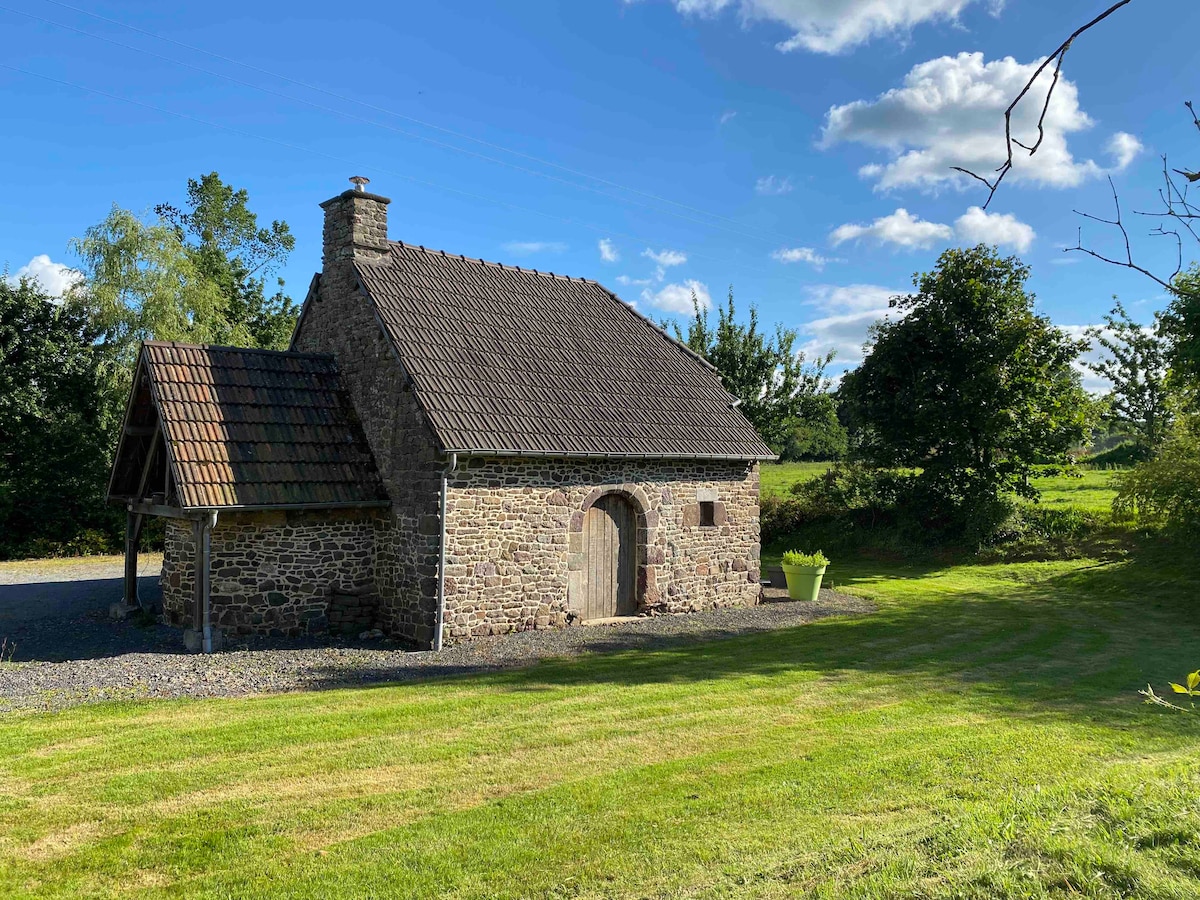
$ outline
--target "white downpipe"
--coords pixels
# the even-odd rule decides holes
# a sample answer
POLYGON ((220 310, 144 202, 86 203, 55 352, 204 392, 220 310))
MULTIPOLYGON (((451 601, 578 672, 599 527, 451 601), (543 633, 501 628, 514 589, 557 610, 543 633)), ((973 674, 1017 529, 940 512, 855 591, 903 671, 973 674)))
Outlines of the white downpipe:
POLYGON ((210 616, 211 572, 211 533, 217 522, 218 514, 216 510, 210 510, 202 521, 201 530, 201 542, 200 563, 203 569, 197 576, 203 578, 202 607, 202 652, 210 655, 213 651, 212 632, 210 616))
POLYGON ((440 559, 438 571, 438 580, 437 603, 432 649, 436 652, 442 651, 445 608, 446 532, 448 481, 450 475, 456 471, 458 459, 457 452, 449 452, 447 459, 447 464, 442 474, 440 500, 440 559))

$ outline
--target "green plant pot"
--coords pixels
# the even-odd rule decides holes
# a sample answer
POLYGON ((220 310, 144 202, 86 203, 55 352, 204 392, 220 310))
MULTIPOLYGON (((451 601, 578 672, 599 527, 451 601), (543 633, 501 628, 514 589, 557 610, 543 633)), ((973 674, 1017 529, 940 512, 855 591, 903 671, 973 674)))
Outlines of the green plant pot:
POLYGON ((794 600, 817 601, 826 566, 815 567, 807 566, 796 566, 784 564, 782 566, 787 584, 788 596, 794 600))

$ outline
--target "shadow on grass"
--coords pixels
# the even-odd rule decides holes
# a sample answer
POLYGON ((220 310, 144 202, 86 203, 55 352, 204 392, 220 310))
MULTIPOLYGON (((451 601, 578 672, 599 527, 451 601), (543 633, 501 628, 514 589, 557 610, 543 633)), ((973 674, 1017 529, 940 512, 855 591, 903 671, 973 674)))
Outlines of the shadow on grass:
MULTIPOLYGON (((1193 616, 1198 579, 1167 549, 1128 560, 1063 571, 1052 566, 1042 577, 1023 569, 986 566, 940 571, 933 563, 880 574, 864 572, 840 578, 839 585, 885 598, 878 613, 852 618, 830 618, 801 627, 728 638, 718 630, 682 639, 631 635, 587 645, 588 656, 550 659, 518 671, 496 672, 497 665, 427 667, 414 671, 375 669, 359 674, 372 683, 440 676, 485 675, 488 685, 516 691, 539 691, 565 686, 607 684, 626 690, 649 684, 698 682, 812 670, 830 676, 878 673, 928 685, 929 692, 987 696, 990 711, 1009 709, 1015 715, 1054 713, 1175 732, 1200 730, 1200 719, 1146 709, 1135 692, 1149 681, 1161 686, 1200 666, 1200 627, 1193 616)), ((344 673, 330 673, 327 683, 318 678, 312 688, 345 688, 344 673)))

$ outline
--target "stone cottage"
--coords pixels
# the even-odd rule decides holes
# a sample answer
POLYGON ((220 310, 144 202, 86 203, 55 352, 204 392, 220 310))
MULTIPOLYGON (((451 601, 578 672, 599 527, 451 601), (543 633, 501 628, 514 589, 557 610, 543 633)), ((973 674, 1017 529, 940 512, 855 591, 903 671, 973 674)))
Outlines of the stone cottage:
POLYGON ((166 518, 162 613, 197 646, 210 650, 224 633, 296 633, 376 627, 425 647, 485 635, 623 616, 755 604, 759 595, 759 461, 773 458, 712 367, 596 282, 478 260, 388 239, 388 199, 365 191, 365 179, 325 204, 323 270, 312 281, 289 352, 148 342, 142 349, 108 494, 128 510, 126 604, 136 603, 136 557, 142 524, 149 515, 166 518))

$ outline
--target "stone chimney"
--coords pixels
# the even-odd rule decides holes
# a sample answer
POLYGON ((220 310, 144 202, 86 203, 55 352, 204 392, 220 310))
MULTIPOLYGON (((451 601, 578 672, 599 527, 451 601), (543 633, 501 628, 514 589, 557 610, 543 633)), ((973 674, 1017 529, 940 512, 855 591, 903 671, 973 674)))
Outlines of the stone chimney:
POLYGON ((339 263, 378 263, 386 260, 388 253, 387 214, 388 198, 366 192, 365 186, 370 180, 360 175, 349 179, 356 186, 321 204, 325 212, 323 236, 323 265, 326 270, 339 263))

